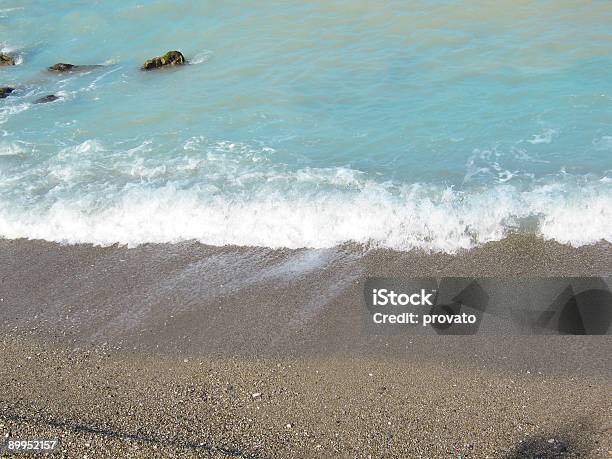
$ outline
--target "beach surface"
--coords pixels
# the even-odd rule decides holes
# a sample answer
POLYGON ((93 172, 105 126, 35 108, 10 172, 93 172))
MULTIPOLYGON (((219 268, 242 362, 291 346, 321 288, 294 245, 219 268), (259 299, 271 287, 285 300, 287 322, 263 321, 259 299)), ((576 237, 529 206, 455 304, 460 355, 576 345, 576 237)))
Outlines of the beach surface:
POLYGON ((612 456, 611 342, 608 336, 375 336, 362 333, 363 282, 369 276, 609 276, 612 269, 612 248, 609 242, 576 248, 527 236, 515 236, 456 254, 373 250, 351 245, 321 250, 300 250, 207 246, 197 243, 149 244, 129 249, 121 246, 101 247, 21 240, 0 240, 0 361, 0 436, 11 438, 60 438, 65 457, 399 457, 448 458, 608 457, 612 456))

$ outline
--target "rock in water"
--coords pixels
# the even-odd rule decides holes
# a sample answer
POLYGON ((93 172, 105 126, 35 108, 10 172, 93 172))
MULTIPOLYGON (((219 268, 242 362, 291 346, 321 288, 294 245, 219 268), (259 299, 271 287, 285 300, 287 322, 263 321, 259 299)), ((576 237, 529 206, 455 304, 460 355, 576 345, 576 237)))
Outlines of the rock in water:
POLYGON ((60 72, 67 72, 72 70, 77 66, 70 64, 62 63, 58 63, 48 68, 49 71, 60 72))
POLYGON ((170 51, 165 54, 166 55, 155 57, 146 61, 145 62, 142 67, 142 70, 151 70, 169 66, 183 65, 187 62, 181 52, 177 51, 170 51))
POLYGON ((61 73, 68 72, 84 72, 92 70, 104 66, 100 65, 76 65, 64 63, 58 63, 46 69, 49 71, 61 73))
POLYGON ((15 59, 10 56, 9 55, 0 53, 0 66, 14 66, 15 64, 15 59))
POLYGON ((52 102, 57 100, 61 97, 59 97, 55 95, 49 95, 42 97, 34 101, 34 104, 39 104, 52 102))
POLYGON ((16 88, 8 87, 0 87, 0 99, 3 99, 9 96, 15 89, 16 88))

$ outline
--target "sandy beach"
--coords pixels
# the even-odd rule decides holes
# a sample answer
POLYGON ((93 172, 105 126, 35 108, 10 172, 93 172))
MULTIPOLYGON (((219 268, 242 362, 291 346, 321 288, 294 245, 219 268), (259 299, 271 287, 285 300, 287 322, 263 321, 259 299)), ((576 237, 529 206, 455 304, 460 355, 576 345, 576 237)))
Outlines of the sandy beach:
POLYGON ((425 459, 612 459, 612 1, 353 1, 218 2, 123 0, 57 2, 4 0, 0 6, 0 457, 17 457, 48 445, 38 456, 86 459, 229 457, 264 459, 354 458, 425 459))
POLYGON ((455 255, 383 251, 350 246, 324 250, 279 250, 231 247, 218 248, 192 243, 107 248, 21 240, 0 242, 1 315, 0 434, 14 438, 60 438, 64 457, 393 457, 452 458, 607 457, 612 449, 610 341, 607 336, 508 337, 458 336, 365 336, 361 330, 362 282, 369 276, 481 275, 496 276, 609 275, 612 257, 608 242, 576 249, 530 237, 517 236, 455 255))

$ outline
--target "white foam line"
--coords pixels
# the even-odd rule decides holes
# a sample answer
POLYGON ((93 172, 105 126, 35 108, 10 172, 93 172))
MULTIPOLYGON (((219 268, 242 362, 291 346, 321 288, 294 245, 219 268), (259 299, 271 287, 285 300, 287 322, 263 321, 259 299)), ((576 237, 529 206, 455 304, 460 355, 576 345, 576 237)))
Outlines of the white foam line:
POLYGON ((452 252, 505 237, 509 228, 526 218, 538 218, 539 234, 546 238, 578 246, 604 240, 612 241, 612 193, 599 190, 579 191, 568 195, 561 186, 549 186, 522 193, 509 186, 500 186, 480 194, 468 195, 445 190, 435 196, 417 189, 409 190, 399 197, 392 196, 374 184, 354 193, 321 193, 309 196, 291 198, 282 193, 270 193, 241 201, 237 197, 201 196, 196 189, 179 189, 169 185, 156 190, 132 188, 106 207, 92 207, 94 202, 101 202, 93 196, 81 196, 56 201, 37 208, 21 209, 13 203, 0 201, 0 236, 8 238, 30 238, 75 243, 91 243, 105 245, 120 243, 132 246, 148 242, 158 243, 197 240, 203 243, 221 246, 231 244, 248 246, 328 248, 350 241, 401 250, 417 248, 452 252))

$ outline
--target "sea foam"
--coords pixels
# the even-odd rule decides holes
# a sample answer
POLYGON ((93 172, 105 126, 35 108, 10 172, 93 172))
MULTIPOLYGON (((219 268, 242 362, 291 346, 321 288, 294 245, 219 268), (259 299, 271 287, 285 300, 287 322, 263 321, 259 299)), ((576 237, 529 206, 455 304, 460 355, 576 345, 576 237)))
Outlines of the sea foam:
POLYGON ((349 242, 399 250, 419 249, 452 252, 503 238, 510 232, 520 230, 520 221, 531 218, 537 221, 535 233, 545 238, 578 246, 612 239, 612 194, 597 186, 570 193, 561 186, 542 186, 524 192, 502 185, 474 194, 415 185, 393 192, 383 185, 370 182, 353 192, 314 192, 302 197, 273 191, 270 187, 249 197, 210 195, 197 187, 182 189, 172 184, 156 189, 133 187, 109 202, 87 195, 58 200, 25 210, 0 201, 0 236, 8 238, 30 238, 72 243, 90 243, 104 245, 118 243, 133 246, 149 242, 158 243, 194 240, 213 245, 234 245, 300 248, 325 248, 349 242))

